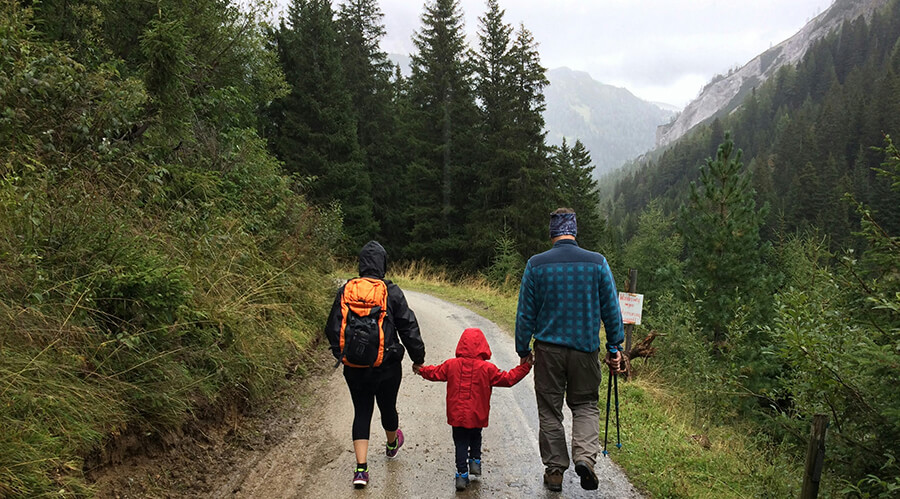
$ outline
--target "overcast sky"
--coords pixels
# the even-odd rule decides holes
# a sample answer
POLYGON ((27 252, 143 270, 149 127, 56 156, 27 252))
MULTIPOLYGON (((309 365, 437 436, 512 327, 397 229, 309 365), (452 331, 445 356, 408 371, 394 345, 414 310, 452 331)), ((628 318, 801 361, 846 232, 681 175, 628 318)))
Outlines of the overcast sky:
MULTIPOLYGON (((701 87, 715 75, 744 64, 763 51, 793 35, 809 20, 829 6, 832 0, 754 0, 750 1, 700 0, 501 0, 500 5, 506 12, 505 21, 516 26, 521 23, 535 35, 544 66, 550 69, 563 66, 588 72, 597 81, 626 88, 642 99, 666 103, 682 107, 696 97, 701 87)), ((424 0, 380 0, 387 34, 382 43, 382 49, 389 53, 409 54, 415 50, 410 38, 419 29, 424 0)), ((471 45, 475 48, 478 19, 486 9, 484 0, 460 0, 471 45)))

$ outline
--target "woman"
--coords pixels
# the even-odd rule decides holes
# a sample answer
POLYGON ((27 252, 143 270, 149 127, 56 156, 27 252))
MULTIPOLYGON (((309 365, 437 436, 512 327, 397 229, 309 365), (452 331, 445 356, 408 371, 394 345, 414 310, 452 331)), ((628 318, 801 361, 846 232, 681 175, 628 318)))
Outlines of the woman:
POLYGON ((371 418, 377 401, 386 437, 386 456, 391 459, 395 458, 404 442, 403 432, 399 430, 399 420, 396 403, 402 376, 401 362, 404 355, 404 345, 409 352, 415 372, 424 363, 425 349, 414 312, 408 307, 403 291, 395 284, 385 279, 387 252, 377 241, 370 241, 362 249, 359 256, 359 278, 350 280, 339 289, 325 328, 325 332, 335 358, 344 364, 344 376, 349 389, 354 407, 352 435, 356 461, 353 483, 356 488, 364 488, 369 480, 367 457, 371 418), (348 302, 355 298, 346 296, 356 293, 357 283, 376 296, 380 290, 386 307, 370 307, 379 327, 383 330, 383 336, 377 335, 376 360, 365 365, 352 362, 347 350, 350 346, 348 327, 348 315, 362 321, 366 319, 352 313, 348 302))

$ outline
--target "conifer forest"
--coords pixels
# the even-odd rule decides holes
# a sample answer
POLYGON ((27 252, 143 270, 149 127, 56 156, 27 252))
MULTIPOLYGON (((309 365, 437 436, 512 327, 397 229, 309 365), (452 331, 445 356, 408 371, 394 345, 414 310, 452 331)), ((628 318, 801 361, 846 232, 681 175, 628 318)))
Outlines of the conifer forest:
POLYGON ((851 20, 810 47, 803 59, 752 90, 735 112, 717 116, 665 149, 656 150, 598 180, 590 151, 576 137, 554 146, 546 140, 544 89, 548 84, 538 42, 526 26, 509 23, 500 0, 485 0, 472 45, 457 0, 426 0, 413 39, 410 73, 404 74, 380 47, 385 32, 378 0, 292 0, 280 8, 268 0, 0 0, 0 497, 91 496, 83 469, 103 462, 103 443, 120 433, 160 434, 230 400, 249 405, 269 394, 298 353, 316 347, 333 295, 329 276, 372 238, 387 248, 391 263, 424 262, 458 276, 481 275, 503 293, 516 293, 527 258, 548 248, 547 223, 549 212, 564 205, 577 211, 579 246, 605 254, 622 291, 630 268, 639 270, 638 291, 644 295, 643 329, 661 333, 653 363, 673 385, 689 392, 697 412, 720 423, 752 428, 768 452, 805 453, 812 414, 829 415, 827 470, 840 497, 898 497, 900 489, 900 149, 900 2, 893 1, 870 18, 851 20))

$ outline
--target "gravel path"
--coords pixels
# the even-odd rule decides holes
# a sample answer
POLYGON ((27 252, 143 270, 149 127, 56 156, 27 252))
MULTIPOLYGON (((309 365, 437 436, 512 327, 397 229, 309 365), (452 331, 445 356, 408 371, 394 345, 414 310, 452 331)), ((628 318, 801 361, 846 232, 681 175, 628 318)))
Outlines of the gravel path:
MULTIPOLYGON (((445 416, 445 384, 424 381, 411 372, 409 360, 405 358, 403 382, 398 402, 400 425, 406 437, 406 443, 397 459, 389 462, 384 456, 378 410, 373 419, 369 457, 370 481, 367 489, 355 490, 351 485, 353 458, 350 434, 352 411, 349 394, 339 368, 323 377, 312 398, 301 411, 299 423, 288 437, 264 454, 248 456, 248 461, 237 465, 234 471, 212 495, 216 497, 266 498, 333 497, 435 498, 440 497, 607 497, 626 498, 641 497, 618 466, 600 455, 595 469, 601 481, 599 491, 588 492, 581 489, 572 467, 566 472, 562 493, 550 493, 542 485, 542 469, 537 442, 538 421, 531 374, 513 388, 494 388, 490 425, 484 430, 483 445, 484 474, 473 481, 466 492, 457 493, 453 485, 454 465, 451 431, 445 416)), ((421 293, 405 292, 411 307, 417 314, 427 351, 426 364, 436 364, 453 355, 460 334, 465 327, 479 327, 484 331, 493 353, 492 361, 502 369, 510 369, 518 363, 512 337, 491 322, 466 309, 421 293)), ((566 409, 566 423, 572 415, 566 409)))

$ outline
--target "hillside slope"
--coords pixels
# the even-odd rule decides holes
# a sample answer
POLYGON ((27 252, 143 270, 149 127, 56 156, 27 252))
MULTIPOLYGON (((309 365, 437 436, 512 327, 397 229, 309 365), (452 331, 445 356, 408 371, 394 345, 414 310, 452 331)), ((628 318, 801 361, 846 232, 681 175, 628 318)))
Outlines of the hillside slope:
POLYGON ((729 113, 736 109, 750 92, 771 77, 782 66, 799 62, 814 43, 841 26, 845 22, 861 16, 871 17, 873 12, 887 4, 889 0, 836 0, 829 8, 806 24, 797 34, 757 56, 742 67, 726 76, 720 75, 707 84, 697 98, 689 104, 675 120, 658 128, 656 142, 659 147, 668 145, 676 141, 694 127, 716 116, 729 113))
POLYGON ((639 99, 626 89, 604 84, 595 80, 587 73, 560 67, 547 72, 550 85, 545 89, 546 109, 544 113, 549 143, 560 144, 563 137, 572 142, 579 138, 591 153, 596 167, 595 174, 599 176, 617 167, 652 148, 657 127, 673 116, 672 111, 662 109, 658 105, 639 99))

